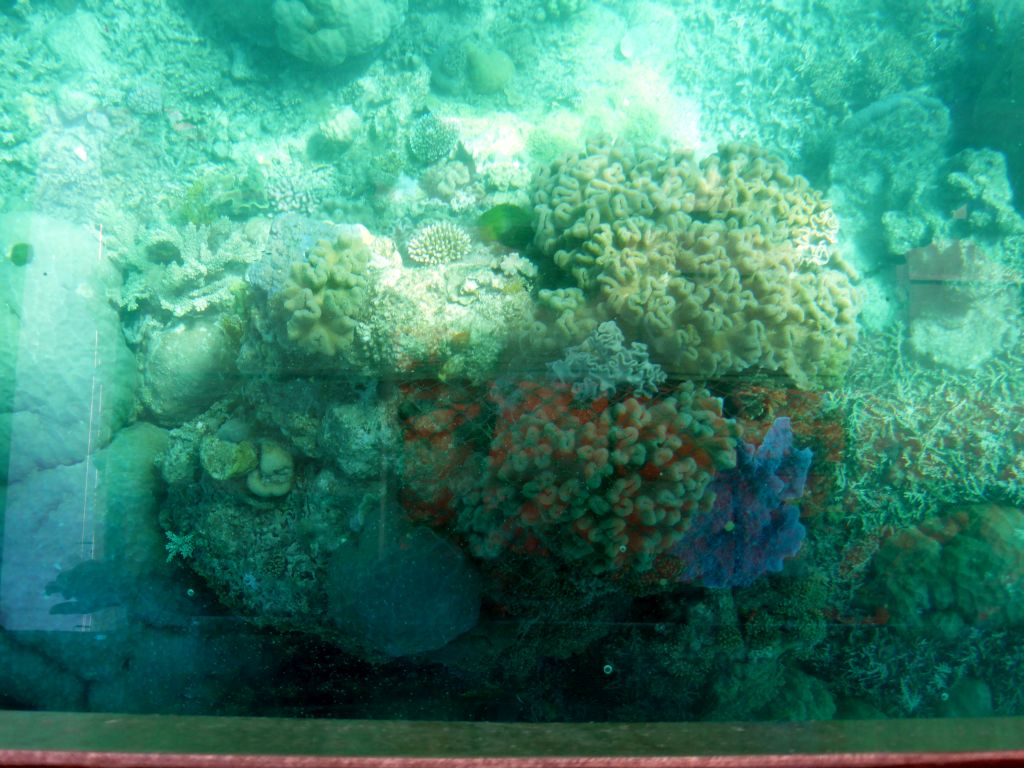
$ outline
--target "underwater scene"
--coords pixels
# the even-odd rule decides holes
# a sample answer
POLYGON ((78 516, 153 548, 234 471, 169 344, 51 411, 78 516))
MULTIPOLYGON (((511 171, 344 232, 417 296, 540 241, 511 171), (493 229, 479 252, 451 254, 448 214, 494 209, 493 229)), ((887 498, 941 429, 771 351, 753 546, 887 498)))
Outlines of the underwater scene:
POLYGON ((0 0, 0 709, 507 722, 808 720, 1024 715, 1024 343, 1021 312, 1024 275, 1024 4, 1007 0, 0 0))

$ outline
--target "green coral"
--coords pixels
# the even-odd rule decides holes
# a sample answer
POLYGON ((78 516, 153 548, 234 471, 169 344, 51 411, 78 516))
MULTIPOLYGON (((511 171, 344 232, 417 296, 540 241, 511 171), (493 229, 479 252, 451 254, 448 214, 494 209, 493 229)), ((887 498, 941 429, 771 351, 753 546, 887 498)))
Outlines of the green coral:
POLYGON ((492 45, 472 43, 466 43, 466 63, 468 80, 474 91, 486 95, 500 92, 508 85, 515 73, 515 64, 508 54, 492 45))
POLYGON ((279 45, 294 56, 314 64, 337 65, 351 57, 365 53, 383 43, 394 29, 403 22, 407 0, 274 0, 273 5, 273 16, 276 23, 276 36, 279 45))
POLYGON ((168 554, 165 562, 171 562, 176 556, 180 556, 182 560, 190 558, 193 554, 195 550, 194 533, 179 535, 167 530, 166 535, 168 541, 165 545, 165 549, 168 554))
POLYGON ((357 319, 367 308, 367 281, 364 275, 371 255, 366 244, 354 235, 341 235, 333 243, 325 240, 319 241, 310 251, 305 261, 293 264, 285 287, 276 298, 278 313, 283 321, 287 339, 304 352, 329 357, 343 355, 353 344, 357 319))

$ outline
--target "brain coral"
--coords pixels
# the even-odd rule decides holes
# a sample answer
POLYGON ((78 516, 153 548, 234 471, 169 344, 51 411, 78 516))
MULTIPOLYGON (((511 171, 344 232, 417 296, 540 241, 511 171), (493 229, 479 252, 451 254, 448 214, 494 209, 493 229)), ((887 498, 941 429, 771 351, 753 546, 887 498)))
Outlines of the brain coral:
POLYGON ((799 386, 809 386, 842 373, 855 338, 859 304, 854 273, 836 252, 837 221, 830 207, 803 177, 789 175, 782 161, 757 149, 729 144, 698 164, 691 153, 652 147, 592 144, 585 153, 563 159, 539 174, 533 198, 538 219, 535 246, 575 280, 576 286, 540 296, 558 300, 553 312, 557 327, 547 331, 553 349, 578 341, 604 320, 615 319, 628 337, 648 344, 654 360, 676 375, 705 379, 757 367, 787 373, 799 386))
POLYGON ((306 260, 292 265, 290 276, 275 299, 278 315, 283 322, 287 338, 305 352, 334 357, 352 344, 358 314, 364 311, 367 300, 367 282, 364 276, 370 255, 367 245, 355 235, 341 235, 333 242, 321 240, 311 248, 306 260))
POLYGON ((704 493, 716 471, 735 466, 736 425, 722 416, 721 401, 690 383, 683 383, 670 397, 654 400, 629 397, 612 405, 605 397, 581 406, 568 386, 525 382, 506 394, 496 385, 491 392, 502 408, 490 447, 487 473, 477 489, 463 496, 456 526, 468 537, 471 550, 480 557, 495 557, 508 547, 525 551, 544 550, 596 573, 621 569, 650 570, 656 557, 678 542, 694 516, 709 511, 713 495, 704 493))
POLYGON ((406 7, 406 0, 273 0, 273 18, 276 24, 276 37, 280 47, 297 57, 314 64, 335 65, 342 63, 347 58, 365 53, 380 45, 403 20, 406 7))

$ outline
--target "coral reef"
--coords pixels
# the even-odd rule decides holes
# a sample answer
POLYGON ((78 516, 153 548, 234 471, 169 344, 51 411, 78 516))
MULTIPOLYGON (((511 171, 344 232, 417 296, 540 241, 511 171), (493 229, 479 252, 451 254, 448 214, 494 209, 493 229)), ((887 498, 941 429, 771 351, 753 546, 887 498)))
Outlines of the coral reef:
POLYGON ((894 94, 867 106, 843 122, 837 132, 833 161, 830 167, 832 186, 828 192, 843 219, 849 219, 850 236, 878 239, 878 224, 884 212, 905 208, 931 178, 934 172, 944 161, 951 130, 950 110, 939 100, 920 91, 894 94))
POLYGON ((182 227, 156 226, 132 233, 125 243, 113 243, 112 259, 122 272, 123 283, 109 293, 125 316, 133 319, 126 323, 126 334, 132 343, 140 343, 147 334, 166 325, 168 318, 185 318, 210 313, 235 314, 247 293, 244 274, 249 265, 258 259, 267 239, 266 222, 255 220, 240 226, 220 218, 208 226, 189 223, 182 227))
POLYGON ((1024 229, 1011 189, 1024 176, 1013 102, 1021 94, 1020 2, 735 0, 723 3, 607 0, 376 0, 82 0, 0 1, 0 212, 0 238, 0 473, 5 540, 0 678, 5 703, 18 708, 508 721, 711 720, 1019 714, 1024 710, 1019 600, 1024 461, 1021 311, 1024 229), (465 230, 427 242, 431 221, 465 230))
POLYGON ((783 162, 761 151, 738 145, 725 146, 698 165, 690 153, 610 144, 590 146, 585 154, 571 156, 540 173, 534 196, 538 218, 535 246, 574 279, 586 302, 560 314, 552 340, 556 346, 578 341, 600 322, 614 318, 628 338, 646 342, 654 360, 674 375, 709 379, 758 367, 786 374, 801 387, 832 380, 842 374, 857 333, 858 294, 854 286, 855 274, 831 245, 836 223, 830 207, 802 177, 789 175, 783 162))
POLYGON ((846 428, 849 444, 858 450, 847 453, 845 478, 854 501, 852 523, 872 532, 888 526, 905 527, 937 514, 942 506, 996 500, 1017 504, 1024 503, 1024 440, 1015 426, 1024 414, 1022 385, 1016 374, 1024 357, 1020 341, 1010 353, 992 358, 970 371, 924 366, 917 356, 908 354, 905 329, 898 325, 887 334, 871 338, 857 354, 847 386, 839 398, 847 418, 846 428))
POLYGON ((425 227, 409 246, 419 258, 439 261, 407 268, 391 239, 375 237, 361 226, 328 226, 305 220, 283 224, 263 264, 253 266, 249 278, 266 292, 266 307, 260 302, 259 326, 264 329, 243 346, 240 367, 247 372, 273 367, 315 365, 371 377, 420 377, 428 370, 445 379, 462 378, 479 381, 493 376, 504 354, 526 333, 531 321, 532 307, 529 291, 533 274, 528 262, 509 257, 440 263, 440 259, 465 256, 473 242, 461 228, 447 222, 425 227), (304 260, 287 266, 289 277, 282 283, 277 272, 294 257, 294 248, 323 233, 329 238, 315 242, 304 260), (279 343, 271 348, 261 342, 272 335, 279 343))

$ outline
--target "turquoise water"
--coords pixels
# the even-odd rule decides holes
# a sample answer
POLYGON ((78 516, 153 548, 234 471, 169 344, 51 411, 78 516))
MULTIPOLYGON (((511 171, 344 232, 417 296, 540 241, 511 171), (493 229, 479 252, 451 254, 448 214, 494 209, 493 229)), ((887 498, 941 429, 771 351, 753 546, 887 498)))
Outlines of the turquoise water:
POLYGON ((1024 552, 1021 299, 1024 218, 1013 197, 1024 182, 1020 103, 1024 87, 1017 4, 998 0, 642 2, 582 0, 217 0, 0 0, 0 706, 11 709, 497 721, 812 720, 1021 715, 1024 552))

